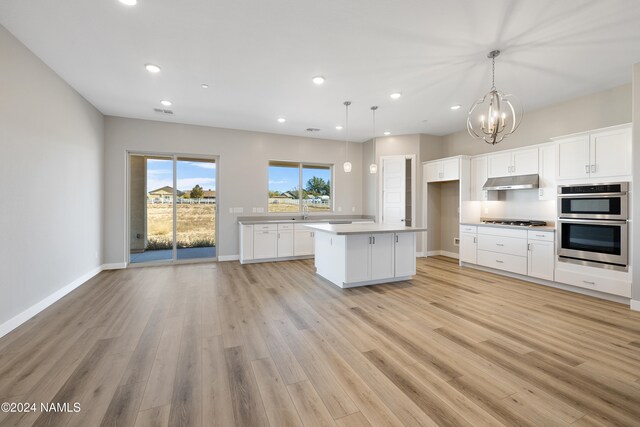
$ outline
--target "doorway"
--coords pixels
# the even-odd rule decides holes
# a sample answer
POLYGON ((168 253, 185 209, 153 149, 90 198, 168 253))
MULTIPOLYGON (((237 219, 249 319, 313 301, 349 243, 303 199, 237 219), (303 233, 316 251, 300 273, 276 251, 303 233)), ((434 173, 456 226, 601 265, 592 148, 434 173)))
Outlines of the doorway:
POLYGON ((381 192, 379 211, 381 214, 381 222, 391 224, 403 224, 407 226, 413 226, 415 215, 415 189, 416 173, 415 162, 416 160, 414 155, 398 155, 396 156, 383 156, 380 158, 381 164, 380 184, 381 192))
POLYGON ((139 153, 128 153, 129 188, 128 203, 128 222, 129 236, 128 243, 129 263, 136 264, 200 260, 217 260, 217 182, 218 162, 216 157, 209 157, 139 153))

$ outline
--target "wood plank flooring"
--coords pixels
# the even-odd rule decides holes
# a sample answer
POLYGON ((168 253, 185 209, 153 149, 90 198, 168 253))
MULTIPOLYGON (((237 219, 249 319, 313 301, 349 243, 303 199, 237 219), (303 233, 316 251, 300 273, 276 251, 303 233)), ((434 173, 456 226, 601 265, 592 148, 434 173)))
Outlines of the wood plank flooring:
POLYGON ((155 267, 104 272, 0 340, 0 402, 30 402, 81 403, 80 413, 0 413, 1 426, 275 426, 546 426, 640 426, 640 314, 625 306, 458 266, 451 258, 418 259, 418 275, 411 281, 371 287, 342 290, 315 275, 312 260, 245 265, 234 262, 155 267))

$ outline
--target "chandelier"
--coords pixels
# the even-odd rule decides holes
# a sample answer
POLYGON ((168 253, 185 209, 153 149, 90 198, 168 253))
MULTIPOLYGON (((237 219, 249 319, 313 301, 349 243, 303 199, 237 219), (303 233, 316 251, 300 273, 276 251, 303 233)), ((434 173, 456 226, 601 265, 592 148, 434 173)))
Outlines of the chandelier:
POLYGON ((492 86, 489 92, 473 104, 469 111, 467 119, 467 129, 470 135, 476 139, 481 139, 489 144, 494 145, 500 142, 506 137, 512 134, 519 127, 522 117, 522 108, 517 102, 512 95, 507 95, 496 89, 495 82, 495 58, 500 55, 500 50, 493 50, 486 56, 492 60, 492 86))

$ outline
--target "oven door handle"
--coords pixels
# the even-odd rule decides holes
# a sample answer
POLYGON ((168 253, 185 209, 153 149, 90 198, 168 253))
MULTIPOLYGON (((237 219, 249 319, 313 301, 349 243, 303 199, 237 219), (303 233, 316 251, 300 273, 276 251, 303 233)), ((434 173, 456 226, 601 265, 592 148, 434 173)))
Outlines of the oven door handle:
POLYGON ((624 225, 628 223, 628 220, 602 220, 580 219, 575 219, 559 218, 558 221, 560 223, 565 223, 563 222, 570 223, 590 224, 605 225, 609 225, 613 226, 618 225, 624 225))
POLYGON ((629 193, 625 192, 618 192, 614 193, 594 193, 572 194, 558 194, 558 198, 606 198, 618 196, 625 196, 629 193))

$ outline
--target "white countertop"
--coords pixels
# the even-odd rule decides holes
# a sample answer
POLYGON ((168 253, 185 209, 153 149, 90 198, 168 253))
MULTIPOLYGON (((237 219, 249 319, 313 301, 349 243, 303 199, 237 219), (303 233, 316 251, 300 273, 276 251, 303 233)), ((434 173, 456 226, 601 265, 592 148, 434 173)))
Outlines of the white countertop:
POLYGON ((316 231, 339 235, 360 234, 385 233, 394 233, 415 232, 426 231, 426 228, 407 227, 402 225, 386 224, 378 224, 374 223, 364 224, 352 223, 354 224, 322 224, 306 225, 304 226, 316 231))
POLYGON ((524 226, 514 225, 498 224, 478 222, 461 222, 460 225, 468 225, 477 226, 492 227, 505 228, 520 229, 529 230, 548 231, 555 232, 555 227, 550 225, 544 226, 524 226))
POLYGON ((243 225, 264 224, 294 223, 306 224, 309 223, 328 223, 332 222, 337 223, 346 223, 369 222, 373 220, 372 218, 352 217, 338 217, 328 218, 324 217, 318 218, 311 216, 306 219, 281 217, 263 218, 255 217, 239 218, 238 223, 243 225))

